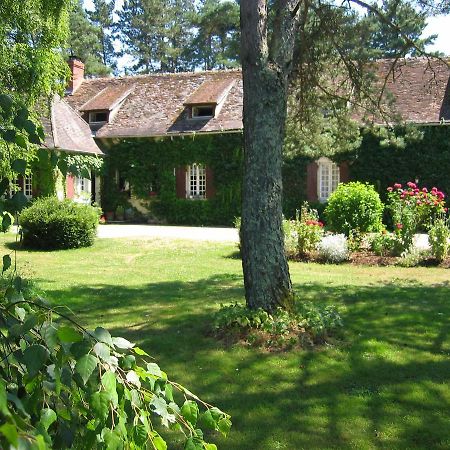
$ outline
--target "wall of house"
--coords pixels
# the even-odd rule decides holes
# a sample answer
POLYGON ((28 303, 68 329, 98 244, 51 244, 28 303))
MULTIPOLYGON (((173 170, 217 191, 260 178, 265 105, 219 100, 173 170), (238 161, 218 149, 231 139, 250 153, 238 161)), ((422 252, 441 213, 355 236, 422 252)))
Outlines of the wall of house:
POLYGON ((240 180, 242 175, 242 134, 188 136, 159 139, 128 139, 106 148, 109 157, 105 159, 105 169, 106 175, 103 180, 102 199, 102 207, 105 212, 115 210, 119 204, 126 208, 132 206, 136 207, 135 201, 139 201, 139 205, 146 205, 149 217, 153 220, 155 217, 173 224, 222 225, 231 225, 240 212, 241 196, 240 180), (195 163, 206 166, 206 199, 186 199, 186 167, 195 163), (123 189, 125 179, 129 183, 130 191, 123 189))

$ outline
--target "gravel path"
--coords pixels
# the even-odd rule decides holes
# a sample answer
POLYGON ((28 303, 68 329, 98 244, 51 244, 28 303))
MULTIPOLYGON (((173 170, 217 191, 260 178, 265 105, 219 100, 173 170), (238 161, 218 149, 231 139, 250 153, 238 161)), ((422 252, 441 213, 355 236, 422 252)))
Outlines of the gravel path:
POLYGON ((238 243, 238 233, 236 229, 230 228, 194 227, 170 226, 140 225, 120 224, 110 224, 106 225, 99 225, 98 230, 98 238, 120 238, 129 237, 160 238, 185 239, 203 241, 228 242, 238 243))

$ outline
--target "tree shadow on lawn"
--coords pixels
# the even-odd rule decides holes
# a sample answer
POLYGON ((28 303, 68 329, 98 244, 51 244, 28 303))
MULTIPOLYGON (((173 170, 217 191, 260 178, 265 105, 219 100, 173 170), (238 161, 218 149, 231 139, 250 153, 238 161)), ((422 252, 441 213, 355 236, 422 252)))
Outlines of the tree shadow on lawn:
POLYGON ((363 287, 326 285, 310 283, 298 288, 301 297, 312 301, 336 303, 340 309, 345 323, 342 341, 336 345, 326 345, 313 351, 298 351, 287 353, 273 353, 236 346, 228 348, 205 334, 213 312, 222 304, 243 299, 242 278, 229 273, 191 282, 148 283, 132 287, 112 285, 80 286, 64 290, 50 292, 50 298, 58 304, 64 299, 83 323, 93 324, 105 323, 115 335, 121 335, 137 343, 155 357, 171 378, 180 382, 209 402, 232 414, 234 426, 228 439, 216 438, 222 449, 345 449, 349 448, 424 449, 450 447, 450 330, 447 318, 450 313, 450 286, 444 285, 431 287, 405 282, 363 287))

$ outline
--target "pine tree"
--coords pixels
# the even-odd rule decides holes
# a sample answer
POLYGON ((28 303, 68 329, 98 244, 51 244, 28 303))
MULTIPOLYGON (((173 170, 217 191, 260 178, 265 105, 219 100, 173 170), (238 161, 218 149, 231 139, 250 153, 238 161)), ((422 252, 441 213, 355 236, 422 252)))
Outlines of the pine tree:
POLYGON ((102 64, 114 70, 117 70, 116 54, 113 43, 113 38, 111 33, 113 26, 113 22, 114 0, 93 0, 94 10, 88 12, 89 18, 98 31, 98 36, 100 41, 101 53, 102 64))
POLYGON ((239 64, 239 41, 240 37, 239 28, 239 7, 236 2, 228 1, 223 2, 219 0, 204 0, 201 5, 197 15, 195 23, 197 30, 197 35, 194 41, 194 60, 196 64, 206 70, 217 68, 224 68, 237 67, 239 64))
POLYGON ((90 22, 86 11, 83 7, 82 0, 78 0, 74 5, 70 13, 70 34, 67 45, 66 52, 68 55, 73 55, 81 59, 85 64, 85 74, 88 76, 105 76, 111 74, 111 69, 104 64, 102 58, 102 46, 99 38, 100 32, 99 27, 90 22))
POLYGON ((158 71, 169 72, 183 71, 193 67, 189 55, 191 44, 192 34, 191 17, 194 11, 194 0, 125 0, 122 9, 119 13, 119 20, 116 26, 119 38, 124 48, 123 52, 131 55, 135 61, 132 71, 146 73, 158 71))

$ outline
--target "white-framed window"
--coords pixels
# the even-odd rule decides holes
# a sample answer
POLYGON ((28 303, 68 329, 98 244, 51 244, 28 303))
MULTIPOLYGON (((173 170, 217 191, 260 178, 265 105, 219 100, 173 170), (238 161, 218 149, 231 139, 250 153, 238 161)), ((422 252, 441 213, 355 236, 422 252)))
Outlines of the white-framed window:
POLYGON ((75 195, 74 200, 78 202, 87 204, 91 202, 91 180, 81 177, 76 176, 74 182, 74 187, 75 195))
POLYGON ((206 170, 205 166, 200 164, 195 163, 187 167, 186 176, 186 194, 187 198, 196 199, 202 199, 206 198, 206 170))
POLYGON ((23 179, 23 192, 26 198, 30 200, 31 199, 33 198, 32 179, 32 175, 30 173, 29 175, 25 175, 23 179))
POLYGON ((322 157, 317 161, 318 167, 317 181, 318 197, 319 201, 323 202, 327 200, 331 194, 331 193, 335 191, 340 181, 340 170, 338 165, 334 163, 328 158, 322 157))
POLYGON ((196 119, 202 119, 213 118, 215 114, 215 105, 201 105, 199 106, 192 106, 191 111, 191 118, 196 119))

